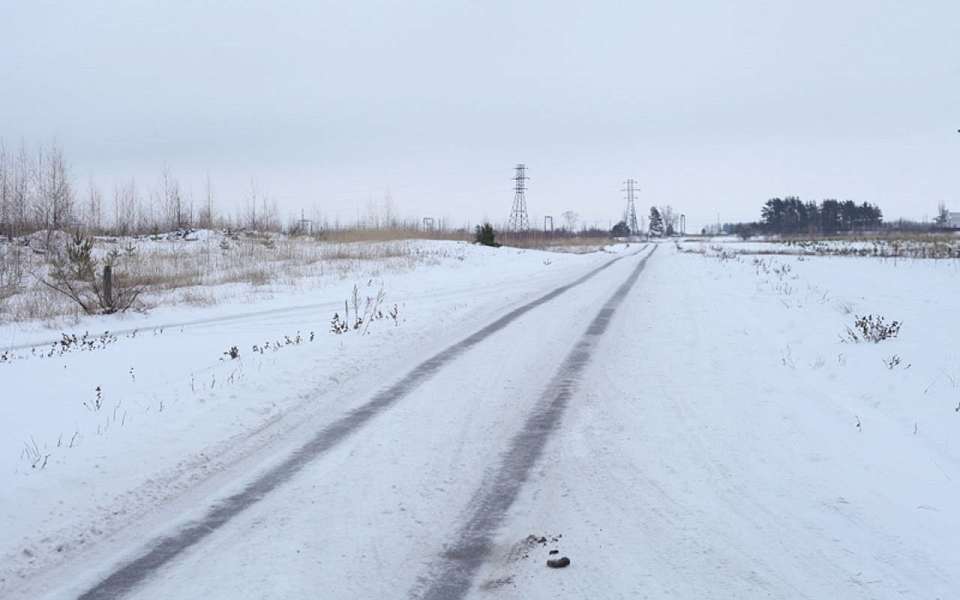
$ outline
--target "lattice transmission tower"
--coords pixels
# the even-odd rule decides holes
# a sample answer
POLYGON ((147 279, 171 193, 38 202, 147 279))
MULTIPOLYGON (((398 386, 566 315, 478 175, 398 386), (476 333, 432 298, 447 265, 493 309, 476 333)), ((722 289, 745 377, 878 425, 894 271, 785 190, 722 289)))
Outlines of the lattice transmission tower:
POLYGON ((508 229, 512 231, 525 231, 529 229, 529 220, 525 198, 526 182, 529 178, 526 174, 526 168, 525 164, 521 163, 516 165, 515 169, 516 173, 513 179, 515 182, 515 194, 508 224, 508 229))
POLYGON ((626 187, 622 189, 626 195, 627 204, 624 215, 624 221, 628 228, 631 235, 639 235, 641 232, 638 222, 635 203, 636 193, 640 190, 635 179, 629 179, 624 182, 626 187))

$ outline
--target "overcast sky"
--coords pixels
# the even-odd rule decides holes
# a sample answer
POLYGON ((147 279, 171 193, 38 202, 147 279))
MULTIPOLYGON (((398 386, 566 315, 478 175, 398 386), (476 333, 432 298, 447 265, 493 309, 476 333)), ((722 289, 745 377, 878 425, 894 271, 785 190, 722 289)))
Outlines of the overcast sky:
POLYGON ((960 209, 960 4, 957 0, 888 1, 878 0, 694 2, 510 1, 503 0, 382 2, 138 0, 103 2, 0 0, 0 136, 9 144, 58 141, 64 148, 78 182, 92 177, 106 188, 131 175, 144 187, 154 184, 165 165, 199 195, 204 174, 212 177, 220 206, 225 208, 249 190, 251 180, 287 212, 314 207, 347 220, 389 192, 402 215, 444 217, 453 222, 506 219, 512 202, 512 165, 525 161, 530 173, 528 203, 534 219, 572 209, 605 227, 623 213, 622 180, 632 176, 641 182, 640 207, 671 203, 696 229, 705 222, 756 219, 766 197, 793 194, 809 200, 830 197, 879 203, 888 218, 932 216, 940 200, 960 209))

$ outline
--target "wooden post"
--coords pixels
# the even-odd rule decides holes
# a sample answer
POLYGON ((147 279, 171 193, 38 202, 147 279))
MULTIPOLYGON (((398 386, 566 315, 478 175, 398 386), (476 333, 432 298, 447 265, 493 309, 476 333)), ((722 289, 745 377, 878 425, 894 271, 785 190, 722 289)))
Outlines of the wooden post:
POLYGON ((113 308, 112 289, 112 267, 109 265, 105 265, 103 271, 103 291, 105 308, 113 308))

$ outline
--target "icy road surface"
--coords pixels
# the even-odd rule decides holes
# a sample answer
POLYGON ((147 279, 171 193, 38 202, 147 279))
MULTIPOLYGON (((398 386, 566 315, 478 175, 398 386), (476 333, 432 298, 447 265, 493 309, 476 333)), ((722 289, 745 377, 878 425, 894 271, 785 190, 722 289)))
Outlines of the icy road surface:
MULTIPOLYGON (((960 497, 954 357, 923 350, 941 339, 923 315, 932 308, 927 301, 853 294, 885 267, 862 262, 861 281, 839 260, 797 264, 787 292, 781 275, 763 275, 756 265, 681 254, 669 246, 649 246, 568 264, 561 276, 531 281, 522 300, 484 299, 483 305, 502 307, 470 330, 446 331, 409 345, 409 356, 366 367, 353 384, 338 387, 336 404, 293 406, 275 421, 297 420, 277 431, 148 512, 57 563, 9 577, 3 596, 67 598, 662 598, 952 598, 960 591, 960 518, 953 511, 960 497), (923 335, 868 347, 837 341, 851 303, 856 309, 897 310, 923 335), (565 570, 546 569, 551 549, 573 561, 565 570), (883 366, 890 352, 912 360, 910 369, 883 366)), ((951 276, 921 264, 907 278, 924 281, 951 276)))

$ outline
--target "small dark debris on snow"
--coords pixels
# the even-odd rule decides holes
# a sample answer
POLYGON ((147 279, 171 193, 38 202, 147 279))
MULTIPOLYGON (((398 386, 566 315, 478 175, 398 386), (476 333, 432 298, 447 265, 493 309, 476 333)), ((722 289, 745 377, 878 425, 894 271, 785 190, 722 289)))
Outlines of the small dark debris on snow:
POLYGON ((508 576, 489 580, 481 584, 478 588, 484 591, 493 591, 508 585, 514 585, 514 578, 513 574, 508 576))
POLYGON ((546 563, 548 567, 556 569, 559 568, 564 568, 570 565, 570 559, 564 556, 558 559, 548 559, 546 563))
POLYGON ((551 550, 549 552, 550 555, 555 555, 559 553, 559 551, 555 549, 551 550))
POLYGON ((562 533, 561 535, 546 537, 548 536, 538 536, 531 534, 526 539, 526 543, 531 546, 538 544, 545 546, 549 543, 554 543, 558 542, 561 537, 562 539, 562 533))
MULTIPOLYGON (((530 558, 531 551, 538 547, 536 546, 545 547, 549 544, 557 544, 563 535, 552 535, 548 536, 542 535, 530 534, 515 545, 508 556, 508 560, 518 560, 530 558)), ((558 550, 551 550, 550 555, 558 553, 558 550)))

